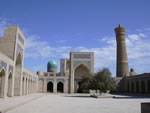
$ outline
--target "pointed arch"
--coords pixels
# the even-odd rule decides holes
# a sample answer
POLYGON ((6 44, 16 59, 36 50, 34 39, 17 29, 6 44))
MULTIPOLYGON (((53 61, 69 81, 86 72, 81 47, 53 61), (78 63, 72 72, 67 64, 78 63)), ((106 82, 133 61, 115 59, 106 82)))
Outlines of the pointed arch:
POLYGON ((4 97, 4 93, 5 81, 5 70, 3 68, 0 73, 0 97, 4 97))
POLYGON ((16 65, 21 65, 22 63, 22 54, 20 53, 19 52, 16 58, 16 65))
POLYGON ((78 91, 80 87, 80 83, 83 78, 85 78, 90 75, 90 71, 88 67, 84 64, 81 64, 77 66, 74 71, 74 91, 77 92, 78 92, 78 91))
POLYGON ((145 87, 145 83, 142 79, 141 84, 141 89, 142 91, 140 92, 145 93, 146 88, 145 87))
POLYGON ((57 92, 59 93, 63 93, 64 91, 64 84, 62 82, 58 82, 57 85, 57 92))
POLYGON ((28 93, 28 78, 26 76, 25 83, 25 95, 29 94, 28 93))
POLYGON ((7 95, 8 97, 12 96, 12 89, 13 91, 12 86, 12 73, 10 72, 8 76, 8 86, 7 95))
POLYGON ((22 95, 25 95, 25 77, 23 75, 22 80, 22 95))
POLYGON ((80 64, 77 68, 76 66, 74 73, 75 79, 82 79, 84 77, 88 76, 90 74, 90 70, 87 68, 88 67, 83 64, 80 64))
POLYGON ((53 82, 49 81, 51 82, 48 82, 47 87, 47 92, 53 92, 53 82))

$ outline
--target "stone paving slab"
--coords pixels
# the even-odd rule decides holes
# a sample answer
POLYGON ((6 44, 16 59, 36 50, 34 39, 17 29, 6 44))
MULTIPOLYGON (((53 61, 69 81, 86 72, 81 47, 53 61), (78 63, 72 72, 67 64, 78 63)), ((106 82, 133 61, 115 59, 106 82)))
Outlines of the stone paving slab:
POLYGON ((140 106, 141 102, 150 102, 150 98, 122 98, 124 99, 116 98, 103 98, 99 99, 88 97, 88 94, 87 96, 81 95, 73 95, 69 96, 67 93, 67 95, 51 94, 47 94, 44 96, 34 101, 32 101, 8 112, 6 113, 141 113, 140 110, 140 106))
POLYGON ((0 113, 5 113, 20 106, 32 101, 37 99, 43 96, 45 94, 41 94, 40 93, 36 94, 32 94, 25 96, 17 96, 4 98, 0 98, 0 113))

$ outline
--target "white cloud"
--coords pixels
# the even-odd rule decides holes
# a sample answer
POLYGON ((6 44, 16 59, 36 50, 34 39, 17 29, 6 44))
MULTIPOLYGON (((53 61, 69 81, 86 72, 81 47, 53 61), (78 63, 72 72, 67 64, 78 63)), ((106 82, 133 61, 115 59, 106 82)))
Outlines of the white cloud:
MULTIPOLYGON (((80 47, 63 46, 56 47, 49 45, 49 43, 45 41, 42 41, 42 40, 39 36, 35 35, 28 35, 26 40, 26 44, 25 57, 27 60, 30 59, 36 59, 40 60, 41 59, 46 59, 48 60, 49 58, 54 59, 52 58, 57 59, 69 57, 69 52, 72 51, 90 51, 95 53, 95 65, 96 69, 107 67, 111 68, 111 71, 115 72, 116 58, 116 42, 115 37, 111 36, 109 36, 101 38, 101 40, 98 39, 100 44, 104 44, 103 45, 101 48, 97 47, 98 48, 92 47, 94 48, 88 48, 84 46, 80 47)), ((126 42, 128 54, 129 64, 137 69, 138 72, 150 71, 146 69, 150 64, 150 39, 148 38, 150 35, 150 33, 148 32, 144 32, 144 30, 140 30, 140 32, 132 34, 129 34, 126 38, 126 42)), ((0 18, 0 36, 3 32, 4 28, 8 25, 6 20, 0 18)), ((65 39, 57 42, 61 43, 66 43, 65 39)), ((37 68, 40 69, 40 68, 39 64, 37 68)), ((36 67, 37 66, 34 66, 34 71, 36 67)), ((149 28, 145 29, 148 30, 148 29, 149 28)), ((43 66, 43 65, 44 64, 40 65, 43 66)))
MULTIPOLYGON (((146 32, 142 32, 134 34, 129 34, 126 38, 126 43, 128 55, 130 69, 132 66, 137 69, 135 70, 140 73, 145 72, 149 72, 149 70, 147 70, 147 68, 150 64, 150 39, 148 39, 148 36, 150 36, 150 34, 146 32)), ((102 51, 103 49, 105 50, 100 53, 101 54, 97 56, 103 55, 104 57, 102 62, 105 62, 110 68, 110 63, 114 63, 115 64, 116 55, 114 54, 116 49, 116 44, 115 37, 105 37, 101 39, 100 42, 101 44, 101 41, 106 44, 104 49, 104 47, 101 48, 102 51), (109 54, 106 54, 107 53, 109 54), (106 59, 107 58, 109 59, 106 59)), ((97 53, 99 53, 98 51, 97 53)), ((98 66, 100 66, 99 64, 98 66)))
POLYGON ((68 50, 71 50, 71 47, 67 46, 59 47, 52 47, 45 41, 41 41, 40 37, 39 37, 35 35, 31 35, 33 36, 29 36, 26 40, 26 52, 25 57, 28 58, 40 58, 38 57, 43 58, 55 57, 62 56, 66 56, 65 52, 66 53, 70 51, 68 50))
POLYGON ((8 24, 7 20, 3 18, 0 18, 0 37, 2 37, 4 32, 4 30, 8 24))
POLYGON ((110 64, 115 61, 115 48, 114 44, 107 42, 108 46, 101 48, 94 48, 78 47, 74 48, 69 46, 53 47, 50 46, 47 42, 43 41, 37 36, 34 35, 27 38, 26 43, 26 50, 25 57, 28 58, 34 59, 36 58, 40 58, 47 59, 51 57, 52 58, 58 58, 56 59, 64 58, 68 58, 69 56, 69 52, 74 51, 78 51, 85 52, 83 51, 90 52, 94 52, 95 54, 95 64, 96 69, 102 68, 105 67, 109 67, 110 64))
MULTIPOLYGON (((27 43, 26 58, 50 58, 48 57, 54 58, 58 58, 56 59, 62 58, 69 57, 69 52, 72 51, 85 51, 94 52, 95 54, 95 64, 96 69, 102 68, 105 67, 113 67, 113 71, 115 72, 116 56, 116 42, 115 37, 106 37, 102 38, 100 43, 103 43, 104 45, 103 47, 99 48, 89 48, 82 46, 84 47, 78 47, 74 48, 69 46, 51 47, 46 41, 41 41, 41 39, 39 37, 35 36, 30 36, 32 37, 27 38, 27 43)), ((150 65, 150 60, 149 62, 150 54, 150 44, 149 46, 150 41, 146 37, 147 34, 142 33, 139 33, 135 34, 130 34, 126 37, 128 56, 130 62, 128 63, 133 66, 137 69, 142 67, 136 67, 136 65, 138 66, 138 63, 145 65, 150 65), (137 61, 139 62, 134 62, 137 61), (143 64, 142 62, 143 60, 143 64)))
POLYGON ((147 39, 145 35, 146 34, 142 34, 140 33, 138 34, 134 34, 128 35, 127 40, 127 45, 128 49, 129 59, 138 60, 142 60, 144 56, 145 57, 149 57, 150 55, 150 44, 149 46, 150 40, 147 39))

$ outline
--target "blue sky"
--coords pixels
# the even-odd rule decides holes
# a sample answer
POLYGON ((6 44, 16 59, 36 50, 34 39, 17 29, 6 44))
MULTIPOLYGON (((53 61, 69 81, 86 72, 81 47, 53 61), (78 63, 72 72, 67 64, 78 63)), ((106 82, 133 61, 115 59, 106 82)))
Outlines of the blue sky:
POLYGON ((149 45, 150 41, 149 37, 150 37, 150 1, 148 0, 0 0, 0 27, 1 33, 4 27, 10 24, 14 24, 19 25, 25 34, 27 39, 25 57, 25 66, 30 69, 35 71, 39 70, 46 71, 46 65, 48 61, 54 59, 58 61, 60 58, 69 56, 69 51, 95 51, 95 70, 98 70, 104 67, 108 67, 115 76, 116 63, 115 48, 116 45, 115 40, 114 28, 119 24, 123 25, 127 29, 127 34, 126 38, 128 48, 129 60, 129 65, 135 69, 138 73, 150 72, 149 68, 150 62, 150 47, 149 45))

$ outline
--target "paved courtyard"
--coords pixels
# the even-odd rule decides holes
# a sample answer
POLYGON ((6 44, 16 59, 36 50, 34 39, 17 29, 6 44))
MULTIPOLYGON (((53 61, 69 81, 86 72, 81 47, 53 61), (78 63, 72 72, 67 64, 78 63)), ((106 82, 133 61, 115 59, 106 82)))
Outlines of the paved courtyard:
MULTIPOLYGON (((122 99, 104 98, 97 98, 99 99, 88 97, 73 96, 62 94, 37 94, 35 95, 31 95, 27 97, 16 97, 11 100, 11 104, 13 99, 15 100, 14 103, 14 104, 18 102, 23 103, 25 103, 13 109, 8 110, 7 113, 140 113, 140 103, 143 102, 150 102, 150 98, 128 98, 122 99), (25 101, 30 100, 32 101, 25 102, 23 101, 27 100, 25 101), (22 101, 22 102, 19 101, 23 100, 22 101)), ((1 106, 7 106, 4 104, 6 104, 10 105, 6 102, 2 102, 2 100, 0 100, 0 106, 1 104, 0 108, 2 108, 1 106)))

